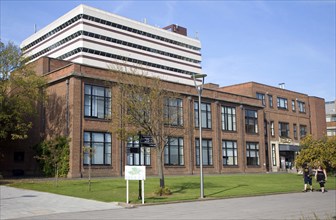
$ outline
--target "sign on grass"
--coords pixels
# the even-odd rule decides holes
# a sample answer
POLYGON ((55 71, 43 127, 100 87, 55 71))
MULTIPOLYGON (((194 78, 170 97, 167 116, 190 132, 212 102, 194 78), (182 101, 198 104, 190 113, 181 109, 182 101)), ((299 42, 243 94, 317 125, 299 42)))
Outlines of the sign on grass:
POLYGON ((125 180, 145 180, 146 178, 146 167, 144 166, 125 166, 125 180))

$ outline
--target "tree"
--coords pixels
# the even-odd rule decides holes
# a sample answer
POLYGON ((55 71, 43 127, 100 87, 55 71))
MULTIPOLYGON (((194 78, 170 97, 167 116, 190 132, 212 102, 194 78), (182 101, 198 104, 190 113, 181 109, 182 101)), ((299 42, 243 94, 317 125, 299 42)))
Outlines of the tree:
POLYGON ((59 176, 66 177, 68 173, 69 169, 69 156, 70 152, 69 145, 69 139, 63 136, 59 136, 52 139, 44 141, 37 146, 37 151, 38 155, 34 157, 40 162, 43 171, 46 176, 55 176, 56 186, 58 181, 57 182, 59 176))
POLYGON ((37 110, 36 106, 37 102, 42 101, 44 96, 43 89, 45 82, 42 76, 37 76, 30 65, 26 65, 26 60, 17 46, 10 42, 6 45, 0 41, 0 141, 9 140, 25 139, 29 130, 32 126, 32 122, 27 119, 37 114, 37 110))
POLYGON ((315 167, 319 165, 329 170, 336 169, 336 136, 330 137, 324 137, 320 139, 314 139, 310 134, 303 139, 301 140, 300 145, 301 148, 299 154, 296 158, 296 164, 299 168, 306 162, 310 164, 315 167))
POLYGON ((169 137, 179 136, 185 132, 181 125, 181 118, 183 114, 182 109, 174 106, 169 107, 169 103, 179 98, 179 95, 174 92, 170 91, 163 81, 155 77, 148 77, 145 73, 139 74, 135 74, 136 70, 130 74, 124 73, 117 71, 113 73, 117 75, 117 87, 119 88, 119 92, 114 92, 113 102, 121 108, 112 110, 113 132, 117 134, 118 140, 127 141, 129 137, 135 136, 139 133, 151 136, 155 147, 157 159, 158 175, 160 179, 160 187, 162 190, 165 186, 164 177, 164 163, 163 156, 165 147, 169 140, 169 137))

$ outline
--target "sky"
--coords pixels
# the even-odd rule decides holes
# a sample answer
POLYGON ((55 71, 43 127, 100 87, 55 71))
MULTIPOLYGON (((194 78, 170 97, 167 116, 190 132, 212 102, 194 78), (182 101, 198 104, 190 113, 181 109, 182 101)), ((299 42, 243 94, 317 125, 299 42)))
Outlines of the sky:
POLYGON ((225 86, 252 81, 272 86, 278 87, 280 83, 285 83, 285 89, 323 98, 327 101, 336 100, 336 47, 335 43, 336 27, 336 0, 314 0, 310 1, 300 0, 274 0, 264 1, 250 0, 240 1, 236 0, 196 1, 189 0, 171 1, 121 1, 107 0, 103 1, 95 0, 38 0, 34 1, 24 0, 0 0, 0 35, 2 43, 11 41, 18 45, 25 39, 34 33, 35 27, 39 30, 80 4, 84 4, 139 21, 146 19, 148 24, 158 27, 164 27, 174 23, 187 28, 189 37, 198 38, 202 45, 202 71, 207 74, 205 82, 225 86))

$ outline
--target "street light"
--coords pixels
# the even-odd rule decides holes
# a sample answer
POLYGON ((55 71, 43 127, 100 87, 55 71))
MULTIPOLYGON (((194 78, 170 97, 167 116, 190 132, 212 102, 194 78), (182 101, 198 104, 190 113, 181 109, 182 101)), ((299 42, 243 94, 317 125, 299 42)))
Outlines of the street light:
POLYGON ((198 93, 198 97, 199 123, 199 147, 200 165, 200 198, 203 199, 204 197, 204 189, 203 166, 203 162, 202 135, 202 123, 201 104, 201 97, 204 84, 204 78, 208 75, 204 74, 194 74, 190 77, 194 80, 195 87, 198 93), (202 78, 202 84, 198 85, 197 86, 196 79, 198 78, 202 78))

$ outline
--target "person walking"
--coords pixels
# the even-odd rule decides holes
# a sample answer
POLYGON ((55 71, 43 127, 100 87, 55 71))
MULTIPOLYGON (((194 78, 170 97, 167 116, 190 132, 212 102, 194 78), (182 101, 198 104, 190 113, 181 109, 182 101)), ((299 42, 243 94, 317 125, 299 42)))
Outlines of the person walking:
POLYGON ((307 192, 307 185, 311 186, 310 187, 310 191, 312 192, 313 191, 312 182, 312 176, 313 176, 312 172, 312 168, 306 163, 304 163, 303 166, 303 172, 304 184, 304 188, 303 192, 307 192))
POLYGON ((327 180, 327 174, 325 169, 320 165, 319 164, 317 171, 316 169, 315 178, 318 183, 319 183, 321 192, 324 193, 326 191, 325 188, 325 183, 327 180))

